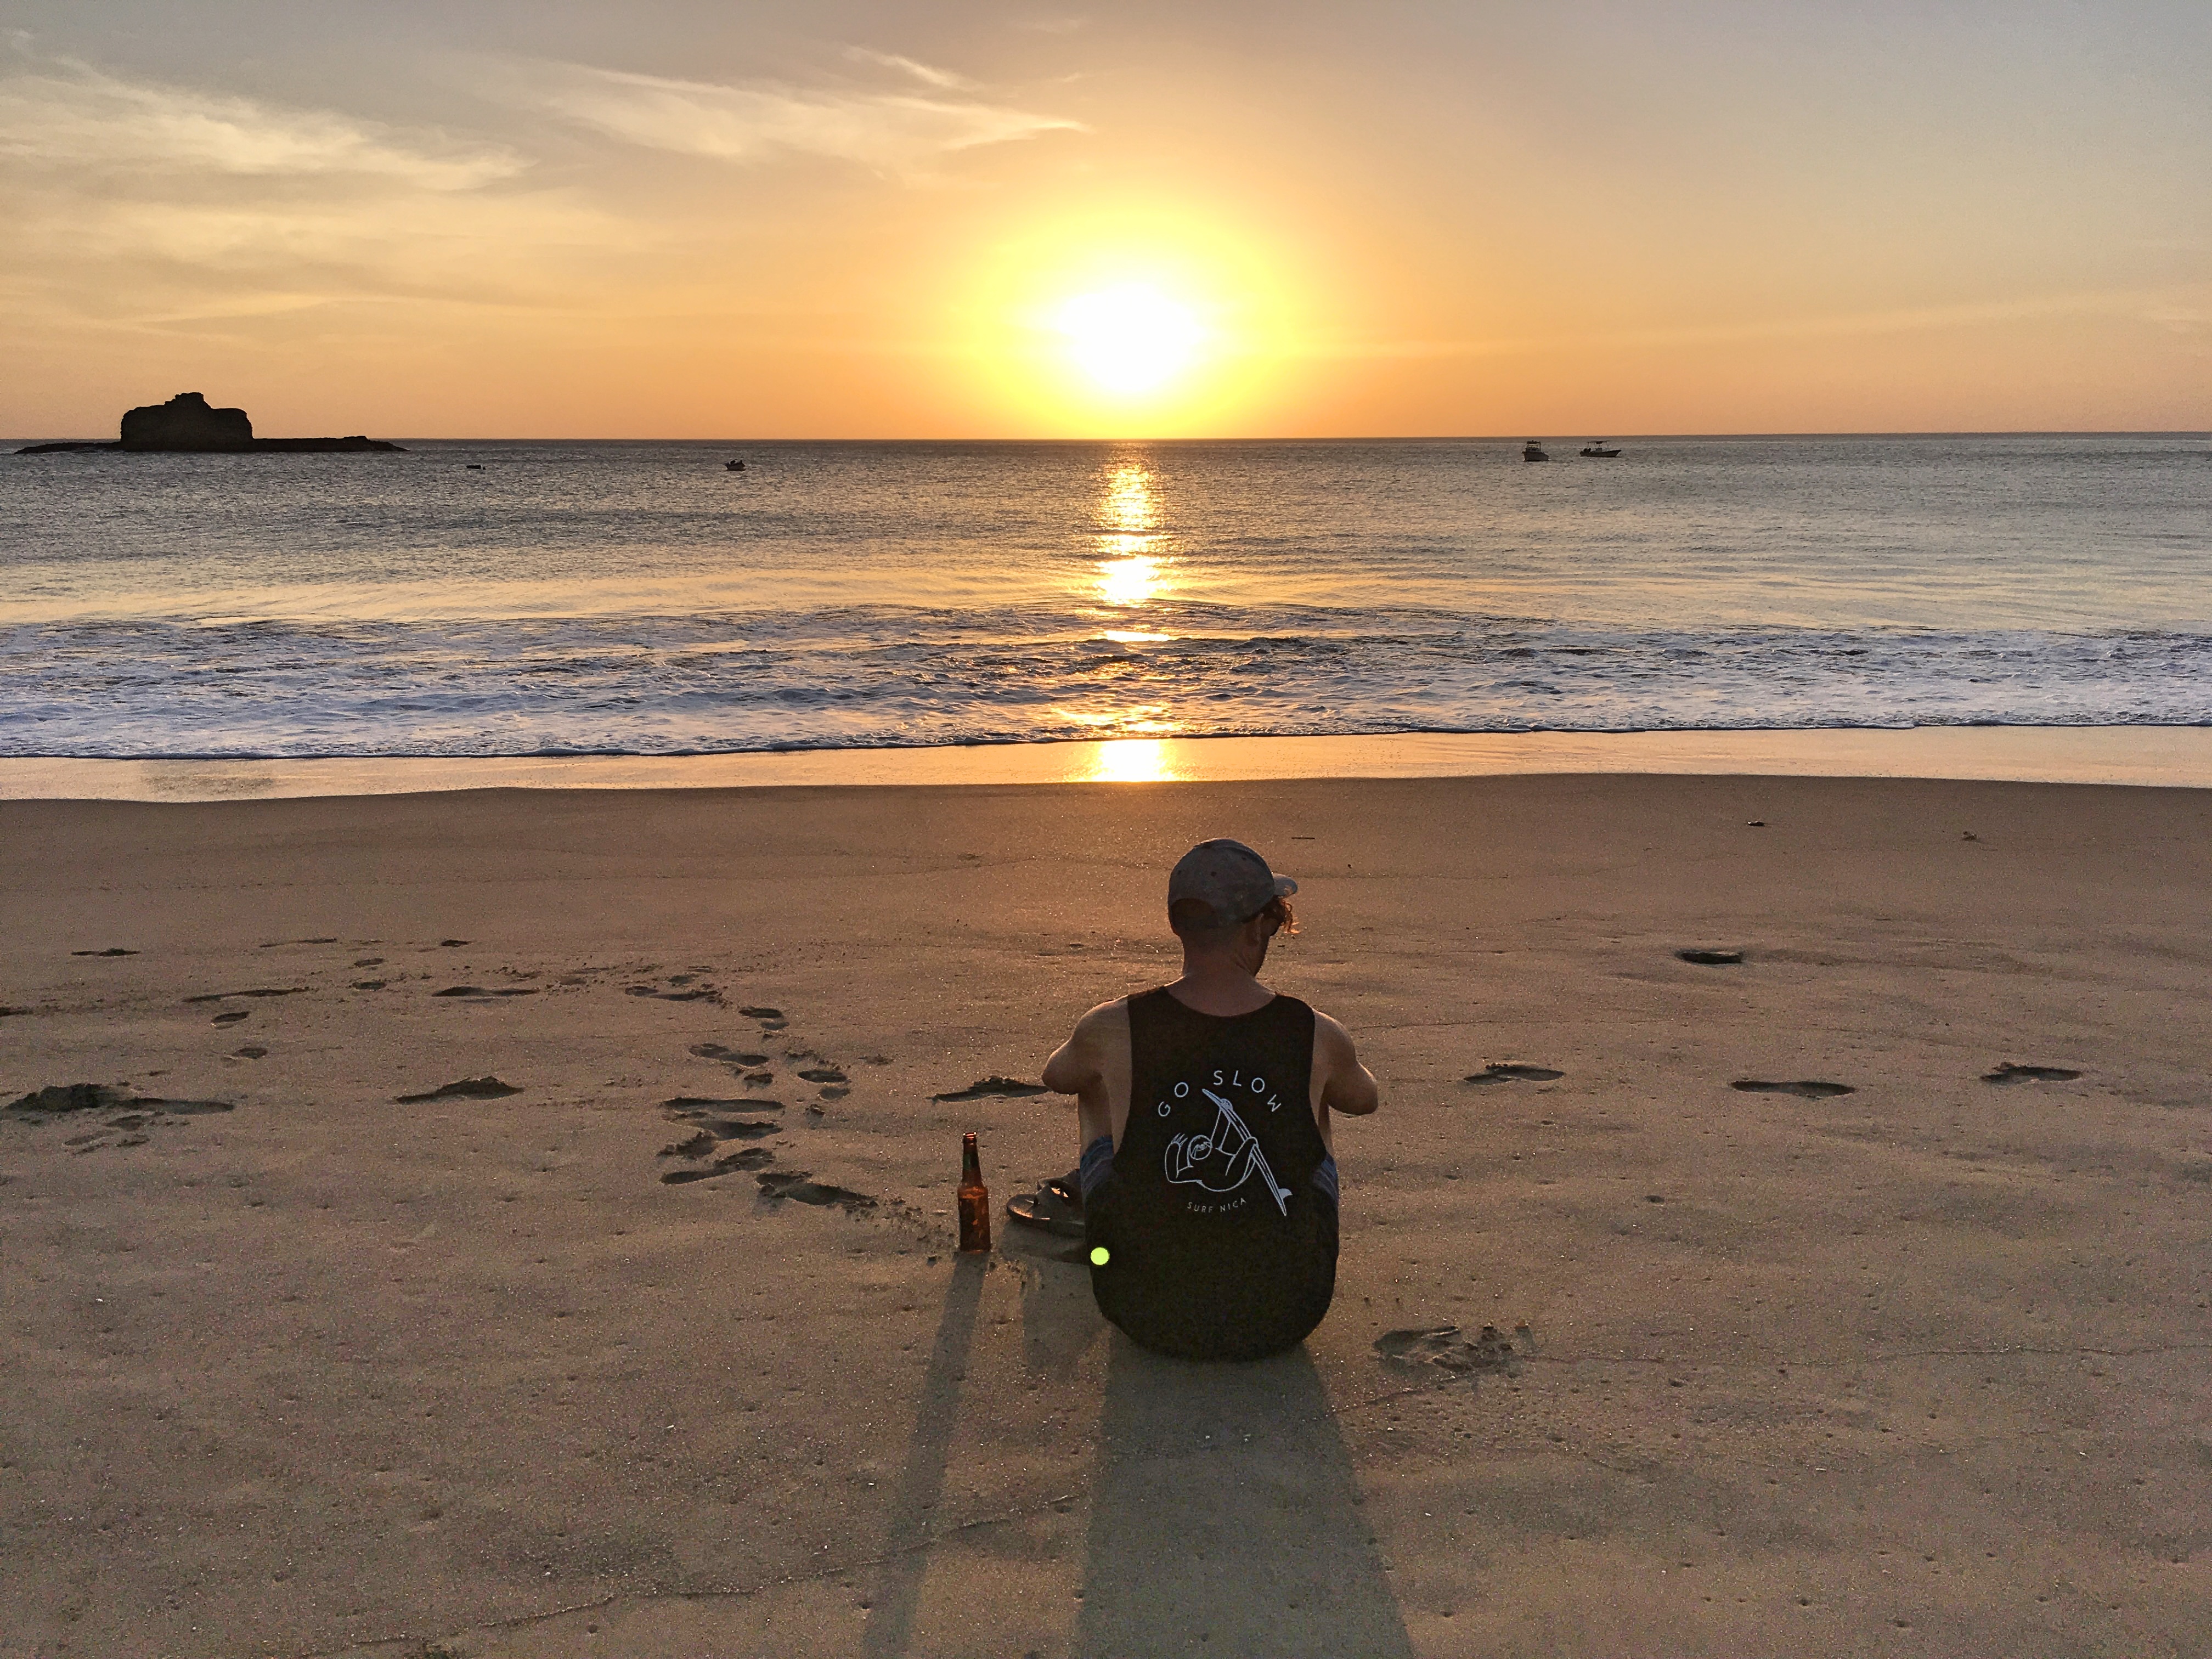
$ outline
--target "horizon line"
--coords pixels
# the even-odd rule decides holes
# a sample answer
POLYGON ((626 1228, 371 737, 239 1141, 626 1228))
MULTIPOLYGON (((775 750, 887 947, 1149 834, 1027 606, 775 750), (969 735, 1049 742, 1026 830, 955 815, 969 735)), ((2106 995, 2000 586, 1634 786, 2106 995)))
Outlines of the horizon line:
MULTIPOLYGON (((720 445, 927 443, 1056 445, 1131 444, 1209 444, 1526 443, 1528 436, 1498 434, 1357 434, 1275 436, 1228 434, 1163 436, 1119 434, 1039 437, 961 435, 775 436, 763 434, 692 437, 666 435, 576 437, 519 434, 403 434, 383 441, 426 443, 613 443, 720 445)), ((1798 439, 2106 437, 2212 439, 2212 428, 2036 428, 1746 430, 1692 432, 1617 432, 1619 441, 1742 441, 1798 439)), ((110 439, 62 436, 15 436, 0 439, 0 445, 113 441, 110 439)), ((1615 440, 1617 431, 1608 430, 1604 439, 1615 440)))

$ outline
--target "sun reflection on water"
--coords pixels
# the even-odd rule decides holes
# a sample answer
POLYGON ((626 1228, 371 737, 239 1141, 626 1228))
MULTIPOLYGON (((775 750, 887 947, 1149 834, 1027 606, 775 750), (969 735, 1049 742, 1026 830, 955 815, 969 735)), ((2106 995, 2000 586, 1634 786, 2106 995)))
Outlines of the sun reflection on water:
POLYGON ((1160 533, 1160 510, 1155 477, 1150 468, 1139 460, 1116 463, 1107 473, 1097 509, 1098 561, 1097 567, 1097 594, 1103 604, 1125 609, 1141 606, 1159 597, 1164 582, 1164 561, 1153 551, 1160 533))
POLYGON ((1152 473, 1143 462, 1121 462, 1107 475, 1105 495, 1100 504, 1100 520, 1103 528, 1130 533, 1147 532, 1158 528, 1158 511, 1152 473))
POLYGON ((1158 562, 1151 557, 1140 555, 1103 561, 1099 564, 1098 590, 1103 603, 1123 608, 1142 606, 1155 597, 1160 577, 1158 562))

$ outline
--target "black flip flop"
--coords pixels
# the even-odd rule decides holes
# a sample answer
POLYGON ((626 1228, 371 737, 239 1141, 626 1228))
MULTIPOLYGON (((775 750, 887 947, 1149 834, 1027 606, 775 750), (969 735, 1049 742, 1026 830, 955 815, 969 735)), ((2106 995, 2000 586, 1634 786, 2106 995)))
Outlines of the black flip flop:
POLYGON ((1079 1216, 1085 1208, 1079 1182, 1079 1171, 1072 1171, 1067 1175, 1049 1179, 1042 1183, 1042 1191, 1050 1195, 1068 1209, 1079 1216))
POLYGON ((1019 1195, 1009 1200, 1006 1206, 1006 1213, 1014 1221, 1044 1231, 1056 1237, 1080 1239, 1085 1236, 1085 1224, 1079 1213, 1071 1215, 1048 1184, 1036 1194, 1019 1195))

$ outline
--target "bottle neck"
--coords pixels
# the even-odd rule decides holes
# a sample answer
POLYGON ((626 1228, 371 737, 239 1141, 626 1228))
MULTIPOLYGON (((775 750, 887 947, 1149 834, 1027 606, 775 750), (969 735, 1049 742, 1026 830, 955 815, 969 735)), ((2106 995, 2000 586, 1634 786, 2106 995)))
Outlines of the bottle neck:
POLYGON ((962 1185, 968 1186, 981 1184, 979 1152, 975 1135, 969 1133, 963 1137, 962 1174, 962 1185))

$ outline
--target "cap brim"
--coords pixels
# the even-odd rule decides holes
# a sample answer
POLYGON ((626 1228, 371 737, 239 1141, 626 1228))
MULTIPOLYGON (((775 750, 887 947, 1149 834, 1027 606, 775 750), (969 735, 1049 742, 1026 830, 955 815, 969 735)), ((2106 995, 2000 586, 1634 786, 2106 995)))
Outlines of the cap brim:
POLYGON ((1273 878, 1273 895, 1277 897, 1285 897, 1296 894, 1298 890, 1298 884, 1295 880, 1288 877, 1278 875, 1273 878))

